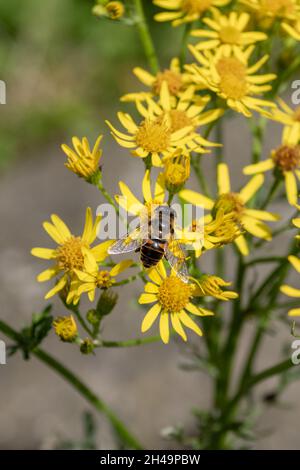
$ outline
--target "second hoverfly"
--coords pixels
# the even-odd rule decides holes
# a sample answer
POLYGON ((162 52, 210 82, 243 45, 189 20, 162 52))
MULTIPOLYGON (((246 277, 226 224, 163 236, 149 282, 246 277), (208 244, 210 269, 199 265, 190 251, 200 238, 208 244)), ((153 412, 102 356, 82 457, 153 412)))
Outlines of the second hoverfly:
POLYGON ((112 255, 133 252, 140 252, 140 258, 144 268, 150 268, 155 266, 165 257, 174 271, 184 282, 188 282, 188 272, 185 260, 186 256, 178 241, 174 239, 176 215, 175 211, 168 206, 158 205, 146 216, 142 220, 139 226, 129 234, 123 238, 118 240, 109 248, 108 253, 112 255))

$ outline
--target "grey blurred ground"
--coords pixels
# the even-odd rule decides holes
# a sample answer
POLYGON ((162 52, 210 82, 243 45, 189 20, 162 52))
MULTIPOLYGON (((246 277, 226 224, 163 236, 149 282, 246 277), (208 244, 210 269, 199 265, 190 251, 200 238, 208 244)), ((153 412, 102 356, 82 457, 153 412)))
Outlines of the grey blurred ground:
MULTIPOLYGON (((102 200, 94 188, 77 179, 63 167, 63 157, 59 149, 60 141, 58 141, 38 155, 24 157, 2 177, 0 191, 1 248, 0 291, 1 316, 14 326, 19 327, 29 322, 32 311, 41 309, 44 304, 42 298, 48 286, 36 284, 35 276, 46 264, 31 257, 30 250, 32 246, 49 246, 49 240, 40 225, 53 212, 58 213, 70 226, 75 233, 81 231, 86 206, 91 205, 93 211, 102 200)), ((52 333, 44 345, 46 349, 62 360, 81 376, 116 411, 147 448, 170 447, 160 436, 161 429, 169 425, 181 423, 192 429, 194 423, 189 411, 195 406, 204 408, 209 406, 211 392, 209 382, 205 376, 180 370, 177 365, 184 359, 184 350, 178 342, 166 346, 155 344, 138 348, 115 350, 98 350, 96 357, 84 357, 72 346, 59 343, 52 333)), ((26 364, 18 355, 8 360, 8 365, 0 367, 1 400, 0 405, 0 448, 36 448, 52 446, 57 436, 73 438, 81 434, 81 413, 89 407, 65 382, 34 359, 26 364)), ((285 394, 282 408, 268 408, 259 420, 257 448, 275 448, 299 449, 299 426, 300 418, 299 385, 293 384, 285 394)), ((105 323, 104 337, 110 339, 138 338, 142 312, 134 307, 132 299, 139 294, 141 286, 137 284, 121 291, 121 301, 111 317, 105 323)), ((137 166, 142 171, 142 166, 132 159, 108 138, 103 162, 105 181, 110 190, 117 191, 117 182, 121 178, 139 193, 141 180, 137 177, 137 166)), ((231 163, 236 185, 240 184, 240 169, 248 161, 248 137, 244 123, 232 121, 226 130, 226 157, 231 163)), ((269 337, 260 354, 257 370, 277 362, 281 357, 282 344, 291 342, 288 327, 279 332, 276 324, 276 334, 269 337)), ((102 417, 98 417, 99 431, 99 447, 111 448, 114 444, 106 422, 102 417)), ((287 239, 283 238, 272 245, 273 252, 280 252, 287 244, 287 239)), ((274 145, 279 139, 276 129, 269 136, 268 146, 274 145)), ((60 304, 56 301, 54 313, 58 315, 63 312, 60 304)), ((211 254, 202 260, 208 269, 211 262, 211 254)), ((246 347, 246 337, 241 346, 238 363, 246 347)), ((262 389, 271 390, 272 381, 262 389)), ((209 162, 206 170, 212 175, 209 162)), ((100 131, 104 131, 104 125, 100 123, 100 131)), ((247 336, 252 328, 248 325, 247 336)))

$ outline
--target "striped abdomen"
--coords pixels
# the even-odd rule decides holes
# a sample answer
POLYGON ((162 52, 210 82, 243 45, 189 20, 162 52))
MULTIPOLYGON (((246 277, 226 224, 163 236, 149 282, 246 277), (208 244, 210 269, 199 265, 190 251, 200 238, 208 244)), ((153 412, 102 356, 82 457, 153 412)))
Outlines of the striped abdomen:
POLYGON ((154 240, 150 239, 141 247, 141 261, 143 265, 145 268, 149 268, 157 265, 159 261, 163 258, 165 250, 166 241, 162 240, 152 239, 154 240))

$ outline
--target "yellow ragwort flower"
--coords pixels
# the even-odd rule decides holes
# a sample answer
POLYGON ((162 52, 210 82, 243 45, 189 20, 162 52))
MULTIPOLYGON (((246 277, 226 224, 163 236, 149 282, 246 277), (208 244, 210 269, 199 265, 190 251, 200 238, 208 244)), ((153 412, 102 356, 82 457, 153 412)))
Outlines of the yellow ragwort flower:
MULTIPOLYGON (((217 177, 218 185, 218 198, 214 200, 194 191, 186 189, 182 190, 179 194, 182 199, 195 205, 211 211, 214 215, 216 211, 221 209, 224 213, 234 213, 236 222, 240 228, 240 225, 253 236, 267 240, 272 240, 272 235, 270 229, 263 221, 275 221, 279 220, 279 216, 266 211, 252 209, 247 207, 247 204, 262 186, 265 178, 260 174, 253 177, 243 189, 238 192, 232 192, 228 167, 225 163, 218 164, 218 173, 217 177)), ((250 253, 245 237, 242 233, 235 241, 241 253, 246 256, 250 253)))
POLYGON ((207 50, 213 50, 220 49, 226 53, 230 54, 232 52, 238 56, 239 50, 257 42, 267 39, 267 35, 265 33, 257 31, 245 31, 250 19, 250 15, 244 12, 239 14, 232 10, 227 16, 223 15, 217 10, 213 10, 213 18, 204 18, 202 22, 207 25, 209 29, 196 29, 191 32, 192 37, 201 38, 201 41, 195 45, 196 50, 200 51, 207 50))
POLYGON ((203 15, 212 10, 212 7, 221 7, 226 5, 232 0, 153 0, 153 3, 158 6, 167 10, 171 10, 172 11, 159 13, 154 16, 155 20, 160 22, 171 21, 173 26, 175 27, 184 23, 193 22, 199 20, 203 15))
POLYGON ((166 108, 169 102, 169 93, 166 85, 162 87, 161 94, 163 102, 161 106, 151 99, 147 99, 147 106, 138 101, 136 103, 137 108, 143 119, 138 125, 133 120, 129 114, 119 112, 118 117, 128 134, 119 131, 108 121, 106 121, 112 132, 111 133, 119 145, 128 149, 132 149, 131 153, 135 157, 145 158, 151 155, 152 164, 157 167, 162 167, 161 157, 167 157, 173 154, 179 148, 191 148, 196 151, 205 152, 200 145, 213 145, 201 137, 194 131, 195 125, 199 125, 203 122, 211 122, 212 116, 216 115, 216 111, 212 111, 212 113, 208 118, 206 112, 202 119, 200 113, 201 106, 192 106, 188 111, 189 105, 188 101, 184 106, 181 113, 180 108, 171 112, 170 108, 166 108), (192 114, 196 111, 196 117, 192 114), (173 121, 171 117, 174 113, 173 121))
POLYGON ((281 98, 278 98, 279 107, 271 110, 267 117, 273 120, 284 124, 283 136, 282 138, 283 142, 288 142, 292 144, 297 144, 300 140, 300 106, 293 109, 286 104, 281 98))
POLYGON ((74 236, 66 225, 57 215, 53 214, 51 218, 52 223, 45 221, 43 226, 48 235, 59 245, 55 248, 33 248, 30 253, 39 258, 50 260, 54 262, 53 266, 40 273, 36 279, 40 282, 44 282, 56 277, 59 277, 57 284, 45 295, 46 300, 65 288, 74 277, 75 269, 80 270, 84 268, 84 258, 83 249, 88 249, 98 262, 102 261, 106 258, 108 249, 112 242, 110 241, 103 242, 93 247, 91 247, 96 238, 100 217, 96 217, 94 223, 91 208, 87 208, 84 230, 81 236, 74 236))
POLYGON ((192 81, 196 84, 204 84, 221 98, 226 101, 227 106, 247 117, 251 117, 253 111, 261 113, 265 113, 265 107, 270 108, 275 108, 276 104, 272 102, 256 97, 272 89, 272 86, 266 83, 275 79, 276 75, 271 73, 263 75, 256 75, 258 71, 267 61, 270 56, 266 55, 253 65, 248 65, 249 59, 255 47, 250 46, 244 51, 237 49, 233 51, 219 49, 214 55, 209 51, 199 52, 195 47, 190 45, 189 47, 192 53, 200 65, 186 65, 186 69, 190 72, 192 81))
POLYGON ((176 333, 180 335, 184 341, 188 341, 183 326, 191 329, 200 336, 202 336, 202 332, 200 328, 191 318, 189 314, 200 316, 206 316, 213 315, 213 312, 197 306, 192 303, 193 293, 195 286, 184 282, 178 277, 172 274, 168 277, 162 261, 158 266, 149 270, 148 272, 151 282, 146 283, 144 288, 145 292, 139 297, 139 304, 154 304, 147 313, 142 323, 141 330, 143 333, 149 330, 160 314, 159 328, 162 341, 166 344, 169 342, 170 332, 170 320, 172 326, 176 333))
POLYGON ((95 5, 92 10, 93 14, 100 17, 106 17, 113 20, 118 20, 124 16, 125 11, 125 7, 123 3, 119 1, 109 1, 104 5, 95 5))
POLYGON ((190 177, 190 155, 182 153, 181 148, 171 156, 167 158, 164 162, 165 169, 164 170, 164 176, 166 187, 169 191, 173 193, 178 192, 185 183, 190 177))
POLYGON ((213 249, 223 247, 223 246, 234 242, 241 234, 241 226, 237 224, 236 217, 234 212, 224 213, 223 209, 217 209, 215 214, 213 216, 209 215, 193 221, 191 225, 183 229, 179 237, 179 230, 177 230, 178 237, 181 239, 181 243, 185 245, 189 245, 189 249, 194 250, 197 258, 201 256, 203 252, 213 249))
MULTIPOLYGON (((280 291, 284 294, 290 297, 296 298, 300 298, 300 289, 292 287, 287 285, 282 285, 280 291)), ((289 261, 297 272, 300 273, 300 259, 293 255, 288 257, 289 261)), ((296 308, 289 310, 288 315, 291 316, 300 316, 300 308, 296 308)), ((300 223, 299 226, 300 228, 300 223)))
POLYGON ((62 341, 67 342, 72 342, 77 337, 78 333, 77 325, 72 315, 68 316, 59 317, 55 318, 53 322, 53 326, 56 334, 62 341))
POLYGON ((93 302, 95 298, 95 293, 96 289, 107 289, 113 286, 116 282, 115 277, 132 265, 133 261, 131 260, 124 260, 117 264, 110 270, 99 268, 98 264, 93 255, 89 250, 83 249, 84 257, 84 270, 75 270, 75 273, 78 279, 74 279, 71 284, 69 295, 67 298, 67 303, 72 303, 76 305, 79 301, 82 294, 87 293, 90 301, 93 302))
POLYGON ((271 24, 274 20, 279 19, 296 20, 300 12, 300 7, 299 0, 240 0, 240 2, 248 7, 252 11, 257 14, 257 18, 261 19, 265 18, 270 20, 271 24))
POLYGON ((159 96, 161 89, 162 83, 166 81, 169 92, 172 96, 179 96, 186 88, 189 83, 190 85, 190 79, 188 74, 181 70, 180 62, 178 58, 176 57, 171 60, 169 68, 160 71, 156 74, 152 74, 146 70, 136 66, 133 70, 134 75, 138 78, 141 83, 150 89, 149 91, 144 91, 126 94, 120 98, 122 102, 128 102, 140 100, 144 100, 148 97, 159 96))
POLYGON ((275 170, 284 178, 288 203, 294 206, 297 204, 298 196, 298 186, 297 181, 300 180, 300 146, 297 139, 296 143, 283 140, 281 146, 271 152, 270 158, 267 159, 258 163, 247 166, 243 169, 245 175, 251 175, 266 172, 270 170, 275 170))
POLYGON ((231 291, 223 290, 223 288, 231 285, 231 283, 225 281, 221 278, 217 276, 207 274, 202 276, 198 281, 197 279, 196 288, 193 295, 204 296, 208 296, 213 297, 219 300, 227 301, 238 298, 238 293, 231 291))
POLYGON ((85 137, 81 140, 77 137, 72 137, 72 142, 74 150, 65 144, 64 143, 61 147, 65 154, 67 155, 68 159, 65 165, 69 170, 76 174, 80 177, 90 180, 99 170, 99 162, 102 155, 102 151, 99 147, 103 136, 101 134, 97 139, 92 151, 87 138, 85 137))

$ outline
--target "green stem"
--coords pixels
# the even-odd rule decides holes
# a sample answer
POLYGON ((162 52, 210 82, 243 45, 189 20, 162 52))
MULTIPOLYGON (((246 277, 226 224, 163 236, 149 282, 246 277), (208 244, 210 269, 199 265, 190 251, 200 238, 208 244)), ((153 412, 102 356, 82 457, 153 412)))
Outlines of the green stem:
POLYGON ((154 337, 150 337, 139 339, 141 338, 122 341, 106 341, 108 340, 99 341, 99 344, 96 344, 96 347, 117 348, 133 347, 141 345, 151 344, 157 342, 161 340, 160 336, 152 336, 154 337))
MULTIPOLYGON (((43 350, 38 348, 32 351, 32 354, 56 372, 84 397, 97 411, 103 413, 109 420, 116 434, 122 442, 132 449, 142 449, 141 445, 133 435, 129 432, 125 426, 108 406, 72 372, 57 360, 43 350)), ((13 329, 6 323, 0 320, 0 331, 13 340, 18 342, 20 339, 19 333, 13 329)))
POLYGON ((267 196, 260 209, 262 210, 266 208, 272 200, 282 182, 282 179, 277 177, 278 178, 275 178, 267 196))
POLYGON ((181 66, 183 66, 186 60, 187 45, 187 41, 191 30, 192 28, 192 24, 193 24, 192 22, 186 24, 184 30, 181 46, 180 59, 181 66))
POLYGON ((198 180, 198 182, 205 195, 205 196, 209 197, 210 193, 207 182, 207 179, 205 178, 200 165, 201 163, 200 158, 202 157, 196 156, 191 156, 191 164, 196 176, 198 180))
POLYGON ((250 267, 255 266, 256 264, 275 263, 280 263, 284 261, 285 259, 284 257, 276 256, 272 256, 270 257, 254 258, 254 259, 246 263, 245 262, 245 266, 249 268, 250 267))
POLYGON ((103 186, 102 180, 101 180, 96 183, 96 185, 97 187, 107 201, 114 207, 116 212, 119 217, 120 214, 119 208, 118 206, 114 200, 103 186))
POLYGON ((136 23, 144 49, 149 65, 153 73, 156 74, 159 70, 159 66, 153 42, 150 33, 148 25, 146 21, 142 0, 133 0, 135 8, 137 18, 136 23))

